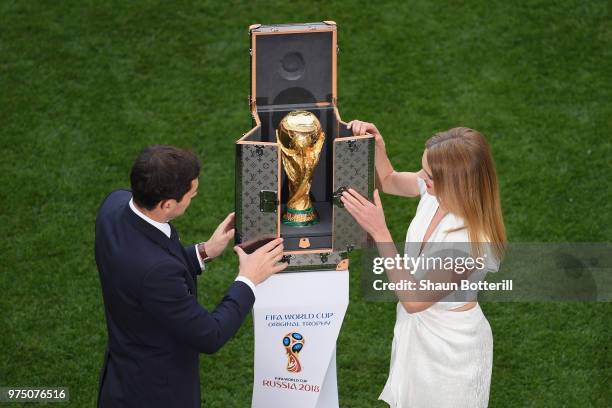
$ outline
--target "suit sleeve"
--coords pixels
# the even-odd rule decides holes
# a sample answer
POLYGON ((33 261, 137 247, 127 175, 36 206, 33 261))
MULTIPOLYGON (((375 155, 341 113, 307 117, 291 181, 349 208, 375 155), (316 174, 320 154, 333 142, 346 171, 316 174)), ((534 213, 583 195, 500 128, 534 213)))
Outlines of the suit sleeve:
POLYGON ((214 311, 210 312, 201 306, 193 295, 189 293, 184 274, 184 270, 172 263, 163 263, 151 269, 144 279, 141 290, 141 302, 144 309, 158 320, 160 324, 177 338, 203 353, 210 354, 215 353, 235 334, 250 311, 254 302, 254 295, 248 285, 243 282, 234 282, 214 311))
POLYGON ((191 273, 194 278, 201 274, 204 268, 200 263, 198 259, 197 248, 197 243, 196 245, 184 246, 184 250, 187 255, 191 273))

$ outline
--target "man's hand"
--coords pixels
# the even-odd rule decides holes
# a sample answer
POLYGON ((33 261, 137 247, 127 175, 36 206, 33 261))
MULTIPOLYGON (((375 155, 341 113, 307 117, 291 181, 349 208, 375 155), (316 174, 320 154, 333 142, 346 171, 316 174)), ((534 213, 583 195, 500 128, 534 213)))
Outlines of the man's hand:
POLYGON ((205 247, 206 253, 210 258, 214 258, 220 255, 225 249, 230 239, 234 238, 234 227, 235 213, 232 212, 220 223, 208 241, 206 241, 205 247))
POLYGON ((282 245, 283 238, 276 238, 261 247, 249 255, 238 246, 234 246, 234 251, 239 255, 239 276, 243 276, 249 279, 256 285, 264 281, 270 276, 285 269, 288 265, 286 262, 278 263, 282 259, 284 246, 282 245))

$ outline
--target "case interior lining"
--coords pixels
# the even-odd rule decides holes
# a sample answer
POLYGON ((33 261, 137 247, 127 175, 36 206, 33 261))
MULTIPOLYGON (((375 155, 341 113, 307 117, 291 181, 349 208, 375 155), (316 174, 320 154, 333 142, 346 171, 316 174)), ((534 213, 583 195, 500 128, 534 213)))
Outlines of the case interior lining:
POLYGON ((257 106, 290 104, 299 103, 332 102, 333 77, 332 55, 333 49, 332 31, 308 32, 278 35, 256 35, 256 58, 255 62, 256 76, 256 100, 257 106))
MULTIPOLYGON (((309 227, 294 227, 281 224, 281 235, 286 238, 285 247, 289 250, 299 250, 298 243, 300 237, 308 237, 312 243, 310 249, 331 247, 332 229, 332 210, 331 205, 333 190, 333 144, 338 132, 338 121, 333 106, 318 107, 310 106, 291 105, 270 107, 258 110, 261 126, 248 136, 245 140, 253 142, 276 142, 276 130, 281 120, 290 112, 296 110, 306 110, 316 115, 326 136, 325 142, 320 154, 318 163, 315 169, 311 186, 311 197, 320 218, 319 223, 309 227)), ((285 172, 281 170, 281 211, 283 211, 288 199, 288 189, 285 172)))

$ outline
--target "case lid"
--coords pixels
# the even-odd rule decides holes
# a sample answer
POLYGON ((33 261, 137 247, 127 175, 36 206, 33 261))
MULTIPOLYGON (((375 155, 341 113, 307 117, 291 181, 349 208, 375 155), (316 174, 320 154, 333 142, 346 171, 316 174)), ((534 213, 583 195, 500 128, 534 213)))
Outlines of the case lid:
POLYGON ((251 103, 257 106, 329 102, 334 103, 336 99, 336 53, 337 48, 336 25, 332 20, 318 23, 273 25, 254 25, 249 28, 251 35, 251 103))

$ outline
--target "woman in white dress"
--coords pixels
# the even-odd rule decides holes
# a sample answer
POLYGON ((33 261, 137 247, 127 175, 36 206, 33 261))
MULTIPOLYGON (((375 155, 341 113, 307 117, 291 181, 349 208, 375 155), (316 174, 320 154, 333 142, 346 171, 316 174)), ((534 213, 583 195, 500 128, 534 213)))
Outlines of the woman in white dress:
MULTIPOLYGON (((385 193, 407 197, 420 196, 420 203, 407 231, 405 253, 411 257, 427 256, 432 248, 440 243, 466 243, 471 255, 486 260, 463 277, 472 281, 482 280, 487 273, 498 270, 506 239, 501 210, 496 172, 488 144, 481 134, 469 128, 456 128, 436 134, 426 142, 422 160, 422 169, 417 172, 398 172, 394 170, 386 154, 383 138, 372 123, 353 121, 348 124, 355 135, 374 134, 376 141, 376 169, 378 186, 385 193)), ((493 339, 490 326, 474 296, 466 299, 466 292, 449 291, 418 293, 397 292, 399 299, 392 348, 389 377, 379 398, 393 407, 433 407, 437 408, 486 407, 488 403, 492 364, 493 339)), ((341 198, 345 207, 376 243, 380 257, 395 257, 397 253, 385 221, 378 190, 374 190, 374 203, 370 202, 350 188, 341 198)), ((416 270, 413 276, 397 270, 386 270, 390 281, 427 279, 436 282, 454 281, 460 273, 443 274, 439 271, 416 270)))

